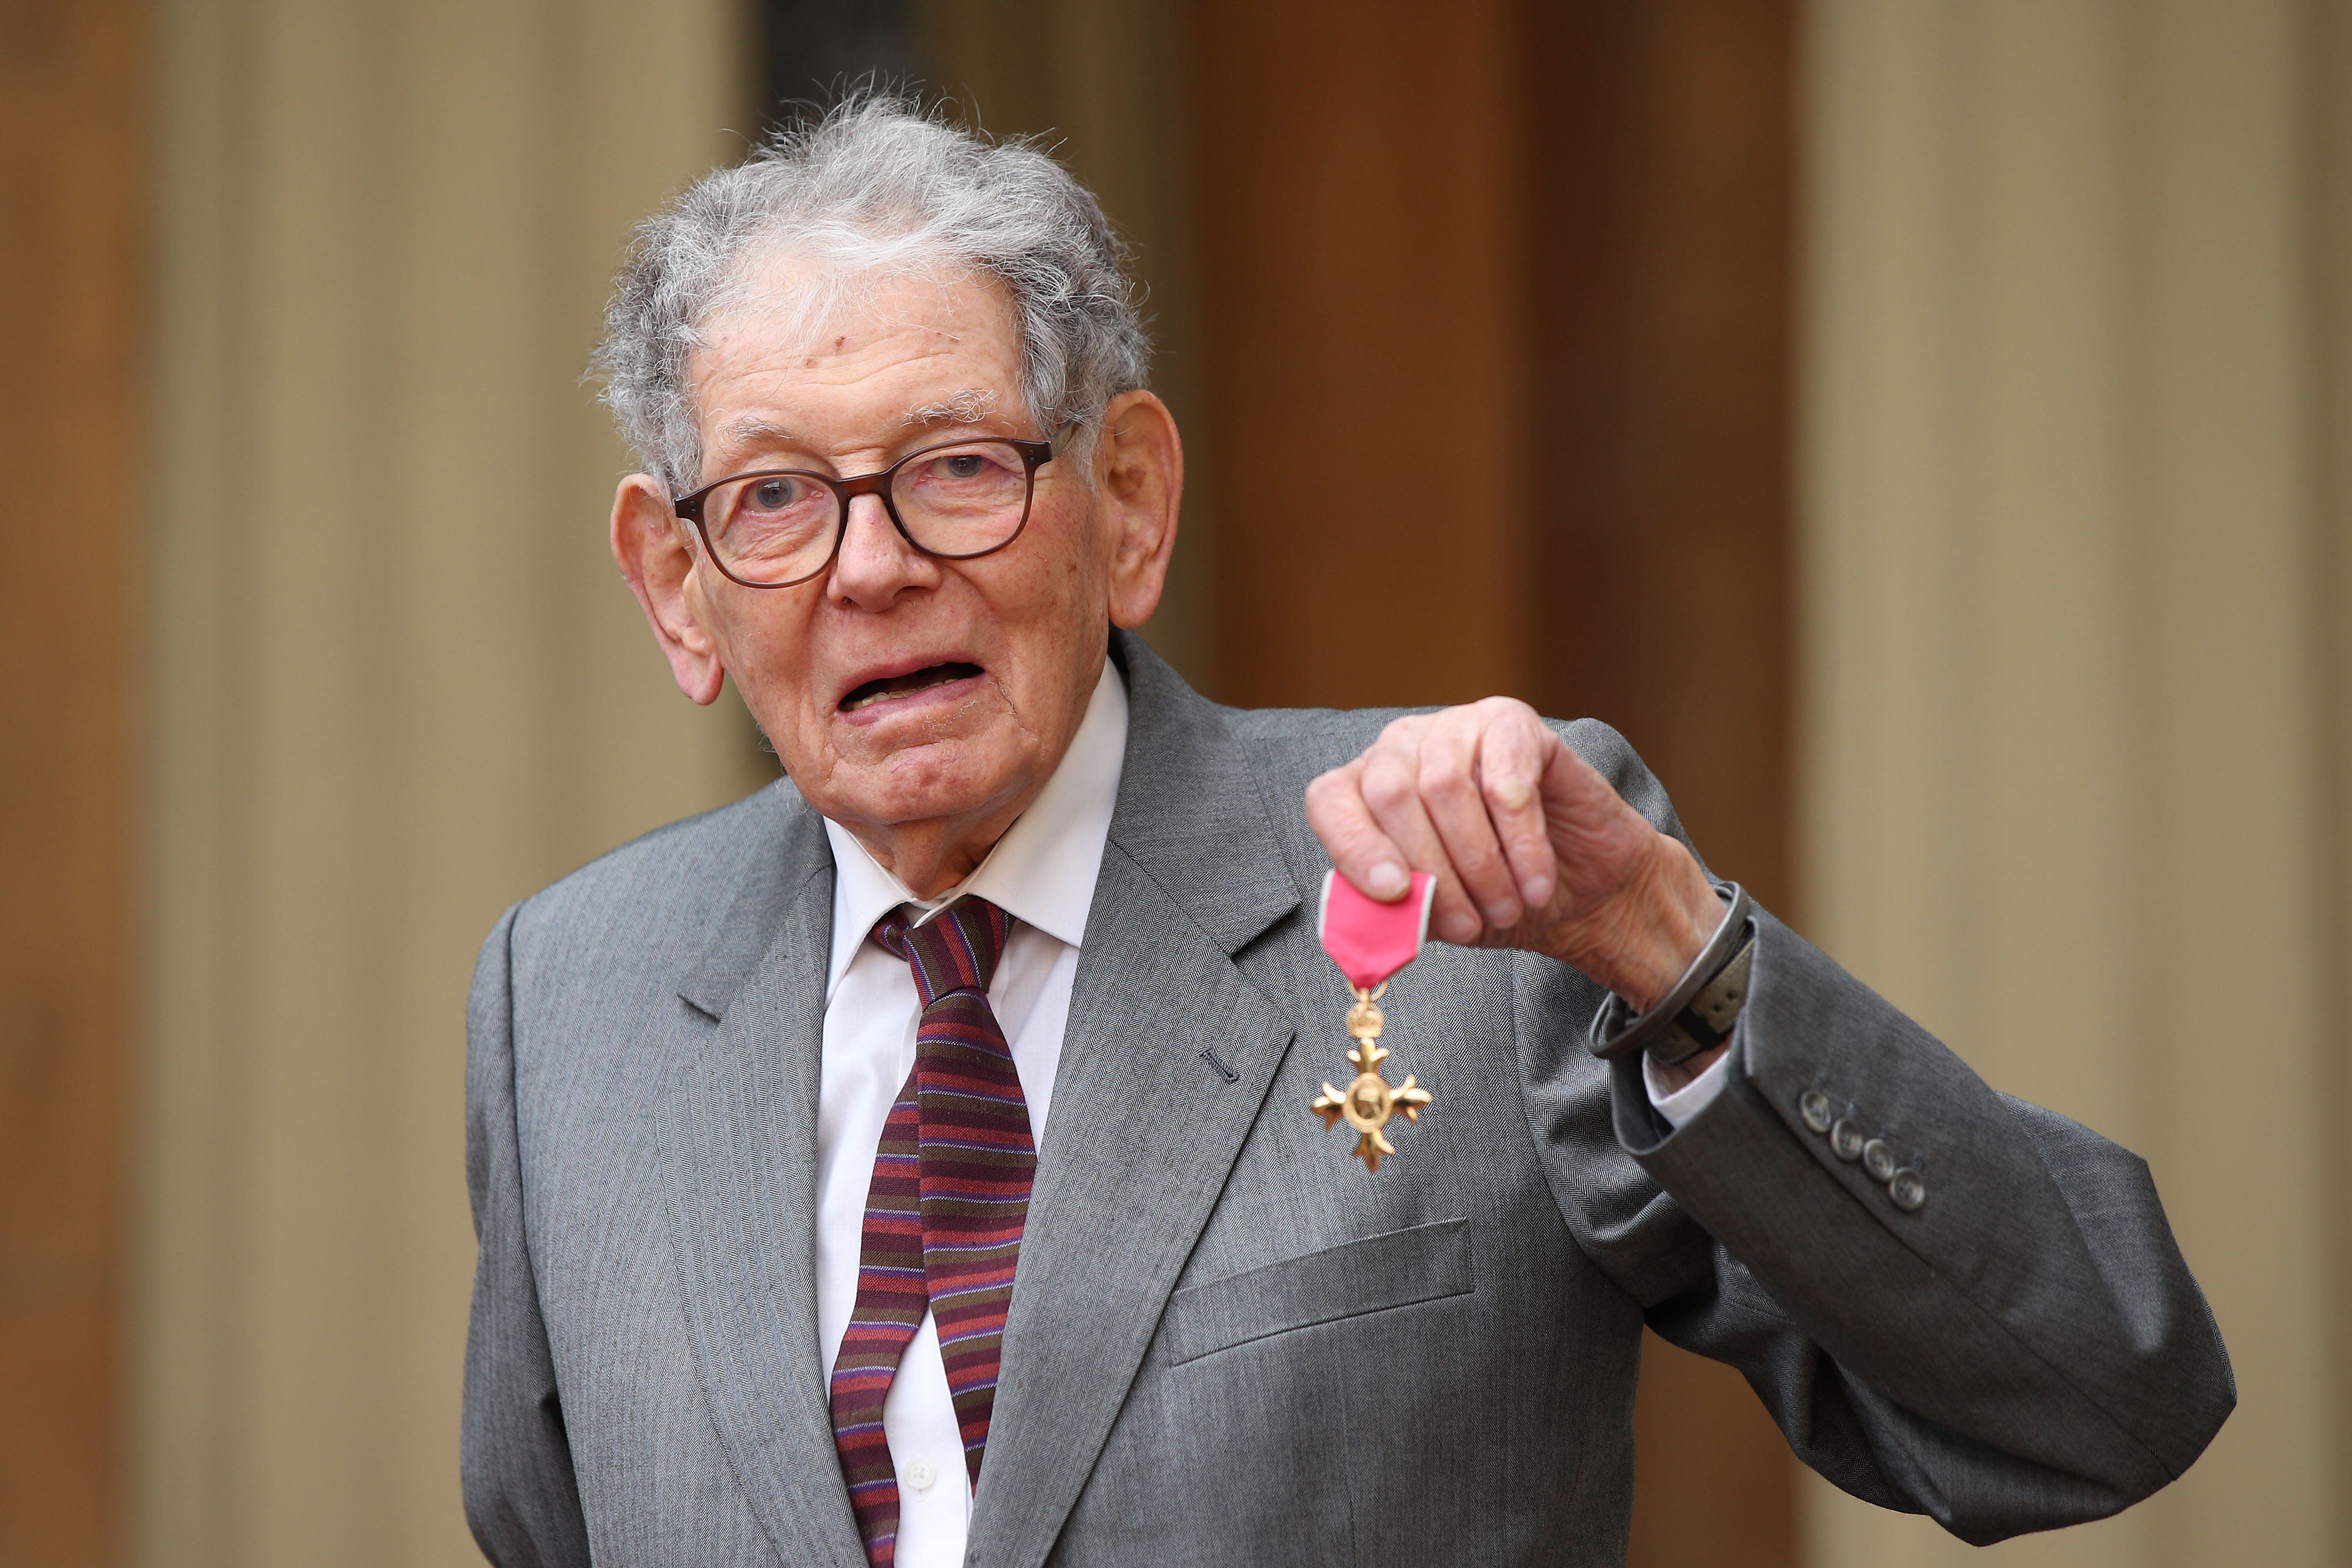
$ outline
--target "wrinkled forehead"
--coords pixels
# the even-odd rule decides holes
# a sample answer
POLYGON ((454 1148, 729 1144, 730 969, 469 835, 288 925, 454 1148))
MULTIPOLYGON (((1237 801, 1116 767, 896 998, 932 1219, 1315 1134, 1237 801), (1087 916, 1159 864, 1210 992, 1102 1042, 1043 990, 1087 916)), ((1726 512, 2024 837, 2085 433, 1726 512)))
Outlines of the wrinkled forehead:
POLYGON ((853 269, 786 251, 746 267, 702 323, 686 365, 685 392, 703 477, 755 461, 762 452, 848 453, 895 445, 909 432, 984 423, 1028 425, 1011 296, 998 280, 965 269, 920 264, 853 269))
POLYGON ((1018 361, 1018 335, 1011 295, 999 280, 972 269, 916 253, 853 266, 798 247, 767 247, 747 256, 697 324, 698 347, 688 363, 718 355, 758 355, 781 369, 794 360, 809 363, 860 349, 884 338, 917 333, 951 343, 971 358, 1018 361))

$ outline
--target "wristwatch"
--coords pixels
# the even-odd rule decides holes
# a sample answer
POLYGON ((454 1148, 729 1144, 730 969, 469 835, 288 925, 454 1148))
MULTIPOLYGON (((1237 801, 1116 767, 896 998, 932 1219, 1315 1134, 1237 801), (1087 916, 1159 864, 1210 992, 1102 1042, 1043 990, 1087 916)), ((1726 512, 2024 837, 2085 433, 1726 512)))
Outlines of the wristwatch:
POLYGON ((1612 993, 1591 1023, 1587 1046, 1597 1056, 1611 1061, 1643 1051, 1663 1065, 1672 1065, 1728 1040, 1747 997, 1755 941, 1750 918, 1750 899, 1738 883, 1717 882, 1714 891, 1728 904, 1723 921, 1667 995, 1652 1009, 1636 1017, 1622 998, 1612 993))

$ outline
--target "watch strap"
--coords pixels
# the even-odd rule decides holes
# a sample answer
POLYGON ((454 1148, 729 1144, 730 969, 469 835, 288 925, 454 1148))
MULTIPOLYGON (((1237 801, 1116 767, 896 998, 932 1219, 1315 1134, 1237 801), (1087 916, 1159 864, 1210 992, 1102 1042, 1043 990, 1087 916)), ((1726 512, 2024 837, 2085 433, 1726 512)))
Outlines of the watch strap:
POLYGON ((1664 1065, 1672 1065, 1699 1052, 1719 1046, 1729 1038, 1745 1001, 1755 944, 1751 934, 1728 963, 1687 1006, 1670 1019, 1660 1040, 1646 1048, 1648 1055, 1664 1065))
POLYGON ((1733 1030, 1748 995, 1754 945, 1749 898, 1737 883, 1720 883, 1715 890, 1728 904, 1723 921, 1677 982, 1654 1008, 1636 1017, 1622 998, 1612 993, 1591 1023, 1587 1048, 1606 1061, 1644 1051, 1663 1064, 1671 1065, 1724 1042, 1733 1030))

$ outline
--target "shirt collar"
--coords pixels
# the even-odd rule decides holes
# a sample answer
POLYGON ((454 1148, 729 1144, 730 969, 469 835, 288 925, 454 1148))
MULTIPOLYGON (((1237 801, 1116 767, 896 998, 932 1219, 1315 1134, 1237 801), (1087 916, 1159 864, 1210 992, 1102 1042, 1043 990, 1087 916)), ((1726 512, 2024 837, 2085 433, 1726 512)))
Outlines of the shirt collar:
POLYGON ((1126 747, 1129 704, 1122 679, 1108 658, 1079 727, 1046 786, 965 882, 934 900, 919 900, 848 831, 828 819, 824 821, 835 862, 832 951, 827 981, 828 1000, 877 922, 901 904, 913 904, 929 915, 965 893, 985 897, 1013 916, 1073 946, 1080 946, 1114 811, 1126 747))

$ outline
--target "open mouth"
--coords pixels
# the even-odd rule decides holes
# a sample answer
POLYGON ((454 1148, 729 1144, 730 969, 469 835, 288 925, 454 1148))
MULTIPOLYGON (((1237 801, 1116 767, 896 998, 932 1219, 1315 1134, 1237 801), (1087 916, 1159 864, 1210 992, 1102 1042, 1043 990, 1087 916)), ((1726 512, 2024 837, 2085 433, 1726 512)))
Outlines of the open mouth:
POLYGON ((870 681, 853 688, 839 705, 842 712, 850 713, 881 703, 966 679, 975 678, 983 674, 979 666, 967 663, 952 662, 931 665, 898 675, 870 681))

